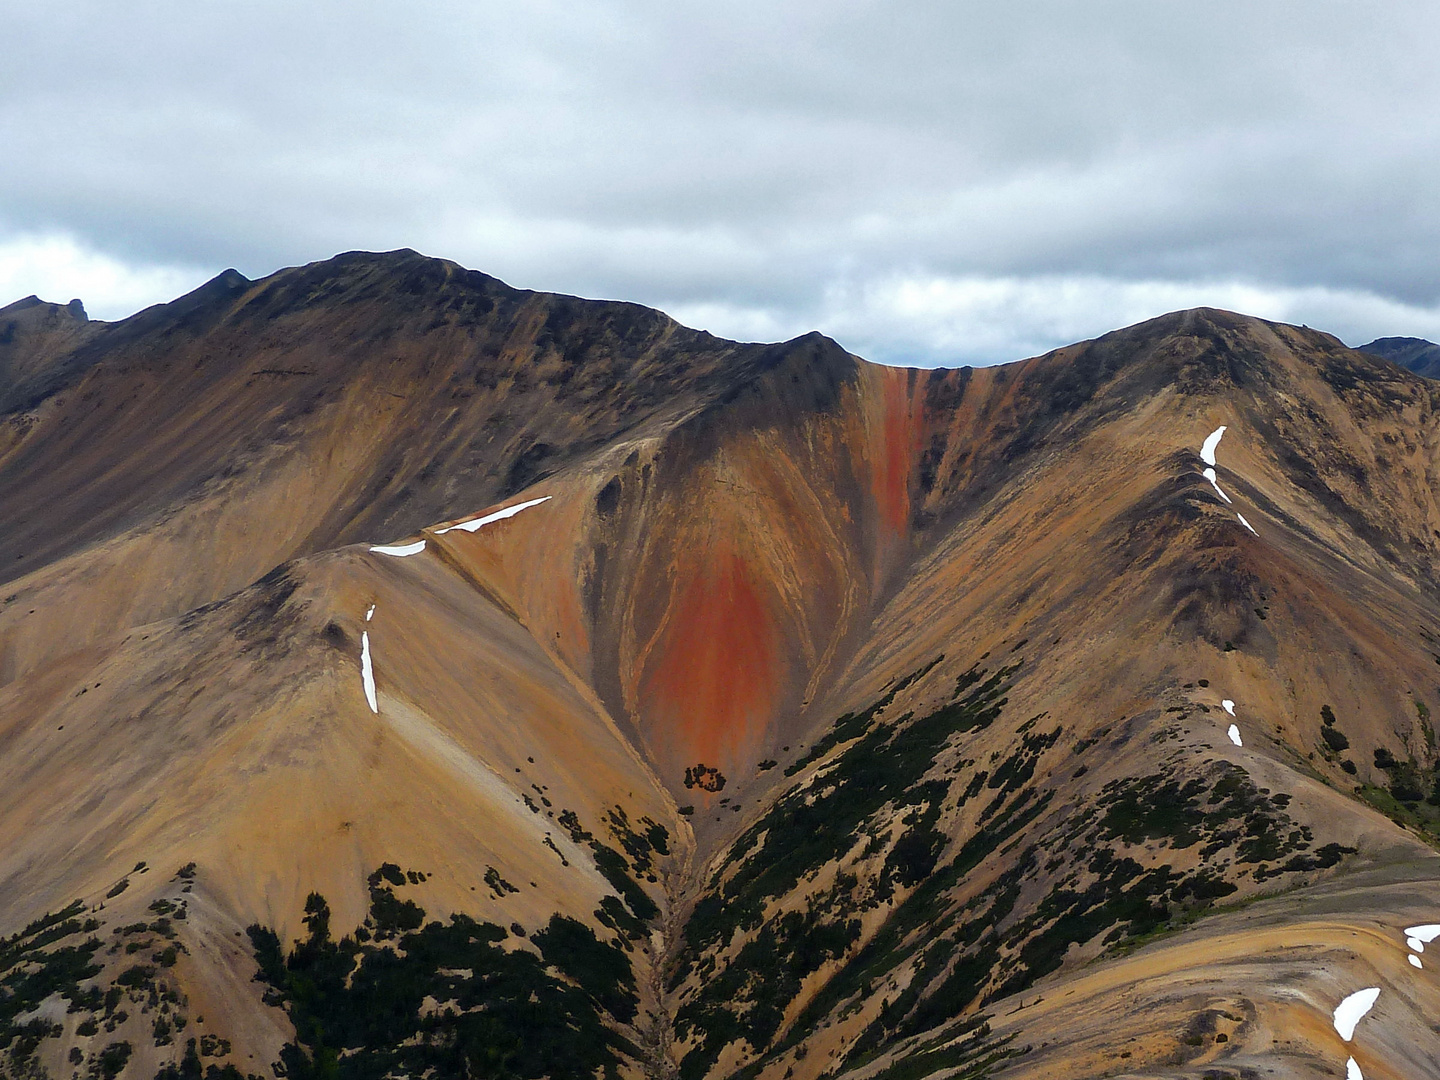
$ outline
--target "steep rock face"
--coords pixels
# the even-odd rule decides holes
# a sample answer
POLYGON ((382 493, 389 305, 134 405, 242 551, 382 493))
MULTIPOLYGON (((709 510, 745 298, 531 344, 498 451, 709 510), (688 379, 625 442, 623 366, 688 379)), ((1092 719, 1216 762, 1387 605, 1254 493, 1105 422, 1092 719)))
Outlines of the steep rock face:
POLYGON ((11 410, 0 488, 17 524, 0 539, 0 931, 81 902, 5 945, 0 1012, 12 1068, 189 1075, 211 1061, 266 1075, 449 1075, 856 1076, 1237 1075, 1341 1070, 1352 1052, 1369 1075, 1419 1075, 1435 1056, 1433 979, 1407 963, 1400 928, 1434 920, 1437 746, 1437 399, 1430 383, 1318 333, 1209 310, 1182 312, 1003 368, 926 371, 877 368, 817 334, 776 346, 724 343, 636 307, 525 293, 451 264, 406 253, 346 256, 251 283, 234 274, 47 356, 45 390, 11 410), (1347 1047, 1328 1023, 1341 996, 1381 985, 1377 1018, 1347 1047), (1223 424, 1212 483, 1199 448, 1223 424))

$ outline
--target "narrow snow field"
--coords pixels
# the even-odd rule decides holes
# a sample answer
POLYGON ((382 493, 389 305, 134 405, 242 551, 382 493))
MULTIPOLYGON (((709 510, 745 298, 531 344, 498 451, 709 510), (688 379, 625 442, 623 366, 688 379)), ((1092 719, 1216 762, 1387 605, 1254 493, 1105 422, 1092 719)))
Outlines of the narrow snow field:
POLYGON ((1221 705, 1225 712, 1231 716, 1235 716, 1235 702, 1230 699, 1223 699, 1221 705))
POLYGON ((1227 734, 1232 743, 1238 747, 1242 747, 1243 744, 1238 725, 1233 724, 1228 727, 1227 734))
MULTIPOLYGON (((1422 944, 1427 943, 1440 936, 1440 924, 1424 924, 1406 928, 1404 932, 1407 939, 1414 939, 1422 944)), ((1418 952, 1424 949, 1417 949, 1418 952)))
POLYGON ((1353 1057, 1348 1057, 1346 1067, 1346 1080, 1364 1080, 1363 1075, 1358 1065, 1353 1057))
POLYGON ((1228 426, 1222 425, 1205 438, 1200 453, 1201 458, 1207 465, 1212 467, 1216 465, 1216 448, 1228 426))
POLYGON ((405 545, 386 546, 382 545, 378 546, 374 545, 370 546, 369 551, 397 557, 404 557, 416 554, 424 550, 426 546, 426 541, 422 539, 414 543, 405 545))
POLYGON ((362 631, 362 645, 361 662, 362 680, 365 696, 372 713, 378 713, 378 706, 375 681, 374 677, 368 631, 362 631))
POLYGON ((373 617, 376 607, 373 603, 368 608, 365 618, 368 623, 373 617))
POLYGON ((1241 514, 1237 513, 1237 517, 1241 524, 1258 537, 1258 533, 1241 514))
POLYGON ((1210 483, 1219 496, 1228 504, 1232 501, 1228 495, 1219 487, 1216 470, 1212 467, 1208 467, 1203 470, 1202 474, 1210 483))
POLYGON ((544 496, 505 508, 477 518, 448 527, 434 530, 437 536, 453 530, 457 529, 473 533, 486 524, 511 517, 523 510, 549 500, 553 496, 544 496))
POLYGON ((1333 1021, 1336 1030, 1346 1042, 1352 1041, 1357 1023, 1373 1008, 1381 989, 1372 987, 1348 995, 1334 1010, 1333 1021))

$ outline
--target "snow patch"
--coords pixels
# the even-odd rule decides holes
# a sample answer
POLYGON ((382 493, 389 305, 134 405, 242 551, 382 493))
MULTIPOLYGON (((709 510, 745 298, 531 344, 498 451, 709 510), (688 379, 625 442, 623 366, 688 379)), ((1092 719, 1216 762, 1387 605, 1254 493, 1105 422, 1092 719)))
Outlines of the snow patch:
POLYGON ((1202 460, 1208 465, 1213 467, 1217 464, 1215 454, 1219 443, 1228 426, 1222 424, 1204 440, 1200 453, 1202 460))
POLYGON ((1410 964, 1414 967, 1418 969, 1423 967, 1422 963, 1418 956, 1412 954, 1407 957, 1410 964))
POLYGON ((1371 987, 1348 995, 1334 1010, 1333 1019, 1334 1026, 1344 1041, 1348 1042, 1352 1040, 1357 1024, 1373 1007, 1380 993, 1379 987, 1371 987))
POLYGON ((1425 942, 1418 938, 1410 936, 1406 938, 1406 943, 1409 948, 1418 953, 1424 953, 1425 942))
POLYGON ((378 706, 375 681, 374 677, 368 631, 362 631, 362 645, 361 662, 362 680, 365 696, 372 713, 378 713, 378 706))
POLYGON ((1240 732, 1237 725, 1233 724, 1228 727, 1227 734, 1232 743, 1238 747, 1243 746, 1240 732))
POLYGON ((368 623, 373 617, 376 607, 373 603, 368 608, 365 618, 368 623))
POLYGON ((1237 512, 1237 517, 1241 524, 1258 537, 1258 533, 1243 516, 1237 512))
POLYGON ((1406 928, 1404 932, 1407 938, 1413 938, 1423 943, 1427 943, 1440 936, 1440 924, 1424 924, 1406 928))
POLYGON ((1358 1065, 1353 1057, 1348 1057, 1346 1067, 1346 1080, 1364 1080, 1363 1075, 1358 1065))
POLYGON ((1231 503, 1230 497, 1219 488, 1216 470, 1210 466, 1203 470, 1202 475, 1209 481, 1216 492, 1227 504, 1231 503))
POLYGON ((553 496, 544 496, 505 508, 477 518, 448 527, 434 530, 437 536, 456 529, 473 533, 486 524, 511 517, 523 510, 549 500, 553 496))
POLYGON ((426 541, 422 539, 414 543, 405 545, 385 546, 370 546, 369 551, 397 557, 404 557, 416 554, 424 550, 426 546, 426 541))
POLYGON ((1234 705, 1235 707, 1235 701, 1229 699, 1225 699, 1220 703, 1225 712, 1226 712, 1233 717, 1235 714, 1234 705))

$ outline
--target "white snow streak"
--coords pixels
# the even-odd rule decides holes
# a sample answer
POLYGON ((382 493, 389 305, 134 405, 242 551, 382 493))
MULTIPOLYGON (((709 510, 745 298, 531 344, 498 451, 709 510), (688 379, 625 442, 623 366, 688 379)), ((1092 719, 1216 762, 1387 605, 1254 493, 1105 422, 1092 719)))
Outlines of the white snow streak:
POLYGON ((1224 699, 1221 703, 1222 708, 1230 715, 1233 717, 1235 714, 1234 708, 1235 702, 1229 699, 1224 699))
POLYGON ((376 608, 374 604, 372 604, 367 611, 365 618, 367 622, 372 620, 376 608))
POLYGON ((372 713, 378 713, 378 706, 368 632, 363 630, 361 660, 362 680, 366 699, 372 713))
POLYGON ((1217 493, 1227 504, 1231 503, 1230 497, 1224 493, 1219 486, 1216 470, 1212 467, 1208 467, 1203 470, 1202 475, 1210 482, 1217 493))
POLYGON ((399 557, 404 557, 416 554, 424 550, 426 546, 426 541, 422 539, 414 543, 406 545, 386 546, 370 546, 369 551, 399 557))
POLYGON ((1412 954, 1407 957, 1408 960, 1412 966, 1418 969, 1423 967, 1422 963, 1419 957, 1412 954))
POLYGON ((1346 1066, 1347 1070, 1346 1076, 1346 1080, 1364 1080, 1362 1072, 1353 1057, 1348 1057, 1346 1066))
POLYGON ((1205 463, 1212 467, 1216 465, 1215 453, 1219 443, 1226 429, 1226 425, 1221 425, 1205 439, 1200 452, 1200 456, 1205 463))
POLYGON ((1406 928, 1404 932, 1407 938, 1413 938, 1423 943, 1427 943, 1440 936, 1440 924, 1424 924, 1406 928))
POLYGON ((1418 938, 1409 935, 1406 939, 1406 943, 1409 948, 1418 953, 1424 953, 1425 942, 1418 938))
POLYGON ((1357 1024, 1373 1007, 1380 993, 1380 988, 1372 987, 1348 995, 1334 1011, 1333 1020, 1335 1028, 1345 1042, 1352 1040, 1357 1024))
POLYGON ((1232 743, 1238 747, 1243 746, 1240 732, 1237 725, 1233 724, 1228 727, 1227 734, 1232 743))
POLYGON ((552 496, 545 496, 505 508, 477 518, 448 527, 434 530, 437 535, 442 535, 452 530, 457 529, 473 533, 486 524, 511 517, 523 510, 549 500, 552 496))
POLYGON ((1255 535, 1258 536, 1258 532, 1250 524, 1241 514, 1237 513, 1237 517, 1240 522, 1244 526, 1255 535))

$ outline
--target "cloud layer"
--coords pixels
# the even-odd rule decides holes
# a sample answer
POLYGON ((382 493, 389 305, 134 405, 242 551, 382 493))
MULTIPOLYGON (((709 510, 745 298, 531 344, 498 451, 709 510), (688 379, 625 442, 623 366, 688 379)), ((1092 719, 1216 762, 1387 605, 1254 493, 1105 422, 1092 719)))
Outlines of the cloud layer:
POLYGON ((0 284, 9 294, 81 295, 95 314, 114 317, 233 265, 252 276, 347 249, 410 246, 494 273, 518 285, 647 302, 724 335, 764 339, 819 328, 872 359, 932 363, 1004 361, 1177 307, 1208 303, 1321 326, 1351 341, 1387 334, 1440 334, 1440 129, 1431 116, 1440 92, 1440 8, 1425 0, 1368 9, 1332 0, 1193 4, 1049 0, 1013 5, 895 2, 664 4, 658 0, 395 4, 116 5, 60 1, 12 13, 0 83, 0 284))

